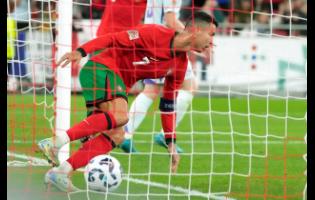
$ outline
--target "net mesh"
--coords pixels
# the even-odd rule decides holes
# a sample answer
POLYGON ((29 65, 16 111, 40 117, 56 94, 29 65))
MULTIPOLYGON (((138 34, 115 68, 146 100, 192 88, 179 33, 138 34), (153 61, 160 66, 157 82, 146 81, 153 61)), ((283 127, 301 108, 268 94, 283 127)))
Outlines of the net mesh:
MULTIPOLYGON (((158 101, 154 101, 143 122, 135 132, 133 140, 139 152, 128 154, 118 148, 109 153, 120 161, 124 170, 124 180, 119 189, 105 194, 85 191, 66 195, 52 188, 45 189, 40 185, 49 166, 38 151, 36 142, 53 134, 55 119, 55 103, 60 97, 54 97, 56 80, 55 56, 59 44, 55 43, 56 32, 63 34, 60 30, 56 31, 57 7, 58 1, 35 0, 15 1, 8 0, 8 37, 7 41, 12 47, 7 57, 8 125, 7 137, 8 177, 9 196, 17 199, 16 192, 22 192, 31 197, 41 196, 49 199, 58 196, 67 199, 133 199, 137 198, 152 199, 251 199, 257 198, 274 199, 306 199, 306 90, 307 68, 306 23, 306 1, 301 0, 239 1, 207 1, 201 6, 198 1, 182 1, 179 19, 184 22, 191 11, 203 9, 216 17, 220 24, 214 40, 216 46, 208 63, 201 57, 192 55, 191 59, 198 84, 193 101, 184 118, 177 128, 177 144, 184 149, 177 174, 172 174, 170 170, 170 157, 166 150, 155 143, 155 135, 161 131, 160 113, 158 109, 158 101)), ((101 0, 73 0, 72 50, 95 37, 97 32, 106 3, 101 0)), ((84 58, 78 67, 72 66, 71 124, 81 121, 86 115, 81 85, 78 80, 79 70, 89 58, 84 58)), ((73 176, 74 184, 85 190, 86 186, 82 173, 78 173, 73 176)), ((139 82, 132 88, 129 103, 144 86, 139 82)), ((74 152, 79 146, 80 142, 73 142, 69 148, 74 152)))

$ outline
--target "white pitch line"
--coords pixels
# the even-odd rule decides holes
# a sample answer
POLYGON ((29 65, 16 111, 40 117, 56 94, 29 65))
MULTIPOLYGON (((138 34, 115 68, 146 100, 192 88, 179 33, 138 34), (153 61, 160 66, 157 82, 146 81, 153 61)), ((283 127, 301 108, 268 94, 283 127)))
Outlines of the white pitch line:
MULTIPOLYGON (((168 185, 156 182, 153 182, 140 179, 131 178, 127 178, 125 177, 124 179, 131 182, 138 184, 149 185, 153 187, 157 187, 159 188, 166 189, 170 188, 171 190, 184 193, 193 196, 204 197, 202 198, 210 199, 208 198, 219 200, 234 200, 234 199, 223 196, 217 196, 212 194, 206 193, 201 192, 196 190, 190 190, 177 186, 168 185)), ((7 156, 10 156, 29 161, 26 163, 24 163, 24 167, 27 166, 31 165, 38 166, 50 166, 48 162, 46 160, 22 154, 13 153, 9 151, 7 151, 7 156)), ((9 161, 8 163, 7 161, 7 166, 15 166, 14 164, 15 162, 13 161, 9 161), (11 162, 11 165, 9 165, 10 163, 11 162)), ((24 162, 21 162, 17 161, 16 163, 22 164, 24 162)), ((79 169, 78 171, 83 171, 83 169, 79 169)), ((23 165, 15 165, 20 167, 23 165)))
MULTIPOLYGON (((25 160, 27 160, 27 163, 24 162, 24 167, 25 165, 26 164, 30 164, 27 166, 31 165, 36 166, 50 166, 47 160, 42 159, 34 157, 21 154, 18 154, 7 151, 7 156, 11 156, 17 158, 25 160)), ((9 163, 10 164, 12 164, 9 166, 22 166, 23 164, 23 162, 19 161, 11 161, 7 162, 7 167, 9 163)))
POLYGON ((170 186, 170 189, 175 191, 180 192, 187 194, 191 195, 189 196, 194 196, 203 197, 207 199, 212 198, 210 199, 223 200, 232 200, 234 199, 223 196, 217 196, 212 194, 206 193, 201 192, 196 190, 188 190, 181 187, 177 186, 168 185, 160 183, 147 181, 139 179, 130 178, 126 178, 128 181, 140 184, 149 185, 155 187, 163 188, 164 189, 168 189, 170 186))

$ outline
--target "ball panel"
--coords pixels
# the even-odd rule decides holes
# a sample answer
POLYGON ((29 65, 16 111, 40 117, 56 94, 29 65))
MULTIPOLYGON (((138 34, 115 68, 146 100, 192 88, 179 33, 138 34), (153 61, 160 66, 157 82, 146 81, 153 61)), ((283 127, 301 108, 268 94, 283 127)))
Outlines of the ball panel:
POLYGON ((107 155, 100 155, 91 159, 85 169, 84 176, 89 189, 92 190, 101 192, 112 191, 119 187, 122 181, 122 167, 117 159, 111 156, 107 155))

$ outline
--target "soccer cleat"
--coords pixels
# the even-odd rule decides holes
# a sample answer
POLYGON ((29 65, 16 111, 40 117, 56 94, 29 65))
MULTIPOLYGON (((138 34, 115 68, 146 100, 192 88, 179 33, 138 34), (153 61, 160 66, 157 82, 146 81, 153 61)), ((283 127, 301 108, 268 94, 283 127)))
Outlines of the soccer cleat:
MULTIPOLYGON (((156 143, 161 146, 165 148, 168 148, 167 144, 165 142, 164 134, 162 133, 160 133, 154 136, 154 138, 155 143, 156 143)), ((177 153, 182 153, 184 152, 182 148, 177 145, 176 144, 176 149, 177 153)))
POLYGON ((125 139, 122 144, 119 145, 122 150, 127 153, 134 153, 138 152, 135 148, 133 143, 131 139, 125 139))
POLYGON ((51 169, 45 174, 45 178, 44 182, 47 188, 51 185, 55 186, 56 187, 60 190, 66 192, 74 192, 79 191, 79 189, 73 185, 71 180, 70 179, 67 174, 63 173, 60 171, 55 167, 51 169))
POLYGON ((40 150, 41 150, 46 158, 47 158, 48 162, 54 166, 58 166, 59 165, 58 154, 58 149, 54 147, 53 139, 52 138, 48 138, 43 140, 42 140, 38 142, 38 146, 40 150))

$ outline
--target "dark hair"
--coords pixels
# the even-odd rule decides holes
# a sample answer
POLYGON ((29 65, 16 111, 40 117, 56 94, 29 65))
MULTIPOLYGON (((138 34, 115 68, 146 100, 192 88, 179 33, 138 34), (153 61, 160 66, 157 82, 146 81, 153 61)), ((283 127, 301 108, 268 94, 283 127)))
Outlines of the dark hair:
POLYGON ((180 11, 180 17, 179 19, 184 22, 188 22, 187 21, 190 17, 193 12, 195 12, 200 11, 205 4, 206 2, 206 0, 188 0, 190 1, 184 0, 182 2, 182 7, 180 11))
POLYGON ((196 23, 207 23, 209 24, 213 23, 216 27, 218 27, 218 23, 215 19, 214 17, 207 13, 203 11, 196 11, 198 12, 193 12, 189 19, 188 19, 186 24, 185 27, 190 26, 191 26, 196 23))

